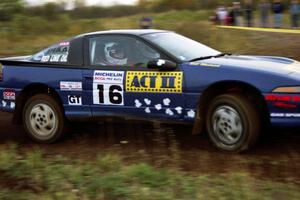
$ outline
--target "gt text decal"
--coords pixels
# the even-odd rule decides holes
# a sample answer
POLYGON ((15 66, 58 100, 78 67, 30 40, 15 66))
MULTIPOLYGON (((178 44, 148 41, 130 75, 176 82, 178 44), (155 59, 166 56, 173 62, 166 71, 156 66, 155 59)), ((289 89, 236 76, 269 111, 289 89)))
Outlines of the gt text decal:
POLYGON ((71 105, 82 105, 82 97, 79 95, 68 95, 68 104, 71 105))
POLYGON ((163 93, 181 93, 182 91, 182 83, 183 73, 181 72, 151 72, 143 71, 139 72, 135 71, 129 71, 128 73, 127 71, 126 82, 126 91, 129 92, 149 92, 158 93, 156 92, 163 93))
POLYGON ((123 86, 124 72, 122 71, 96 71, 94 72, 93 85, 93 104, 114 105, 124 105, 123 94, 123 86))

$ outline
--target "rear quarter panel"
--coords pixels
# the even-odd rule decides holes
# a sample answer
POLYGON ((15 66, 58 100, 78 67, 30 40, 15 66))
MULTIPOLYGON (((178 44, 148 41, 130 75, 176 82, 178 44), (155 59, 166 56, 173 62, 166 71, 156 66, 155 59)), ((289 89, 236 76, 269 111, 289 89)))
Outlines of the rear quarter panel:
POLYGON ((71 113, 76 115, 76 113, 79 115, 86 114, 90 114, 88 106, 69 107, 68 102, 68 95, 72 94, 84 96, 85 94, 83 90, 79 91, 62 91, 60 88, 60 82, 63 81, 78 82, 82 82, 82 70, 74 68, 61 68, 58 66, 54 67, 40 66, 34 66, 32 67, 28 66, 3 66, 3 73, 4 75, 3 80, 0 84, 0 109, 7 111, 14 111, 14 106, 10 106, 15 103, 18 97, 24 88, 30 85, 35 84, 43 84, 53 89, 57 92, 61 99, 64 105, 65 114, 71 113), (15 99, 8 100, 4 98, 3 92, 8 89, 15 91, 15 99))

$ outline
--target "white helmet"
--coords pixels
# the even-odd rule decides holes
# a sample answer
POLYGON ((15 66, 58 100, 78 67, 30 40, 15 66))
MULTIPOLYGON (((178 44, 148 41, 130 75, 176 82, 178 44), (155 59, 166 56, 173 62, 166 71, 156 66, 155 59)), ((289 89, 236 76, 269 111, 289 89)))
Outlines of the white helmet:
POLYGON ((128 58, 126 56, 123 48, 117 43, 111 42, 113 43, 107 43, 104 48, 105 56, 107 62, 112 65, 123 65, 127 64, 127 62, 128 58))

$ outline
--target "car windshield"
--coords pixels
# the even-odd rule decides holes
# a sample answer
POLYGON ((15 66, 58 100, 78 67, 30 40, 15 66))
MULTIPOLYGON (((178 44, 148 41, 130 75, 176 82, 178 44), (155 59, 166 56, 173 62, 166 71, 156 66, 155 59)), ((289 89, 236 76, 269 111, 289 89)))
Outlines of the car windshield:
POLYGON ((142 36, 146 39, 159 46, 169 53, 177 58, 182 61, 187 61, 202 57, 213 56, 220 54, 220 52, 213 49, 202 44, 198 42, 183 36, 175 33, 165 32, 167 33, 157 33, 149 34, 142 36))

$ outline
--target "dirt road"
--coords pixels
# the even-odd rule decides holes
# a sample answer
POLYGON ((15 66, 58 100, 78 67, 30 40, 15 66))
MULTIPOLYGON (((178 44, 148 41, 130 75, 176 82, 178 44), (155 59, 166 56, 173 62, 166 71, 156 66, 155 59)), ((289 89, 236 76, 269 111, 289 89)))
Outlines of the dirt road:
POLYGON ((174 167, 189 173, 206 174, 221 174, 234 172, 247 173, 258 178, 283 182, 292 182, 300 185, 300 134, 299 130, 274 130, 264 134, 257 146, 251 151, 245 154, 229 154, 220 152, 211 146, 206 135, 191 136, 191 126, 185 125, 165 125, 141 122, 124 122, 87 123, 73 124, 73 128, 67 136, 58 143, 49 145, 36 144, 27 138, 22 128, 11 125, 10 121, 12 116, 6 113, 0 113, 0 148, 4 148, 12 143, 18 144, 18 148, 21 152, 41 150, 48 156, 61 155, 73 158, 86 160, 87 162, 95 160, 96 157, 109 153, 116 153, 124 156, 124 161, 129 163, 140 161, 150 163, 159 167, 174 167))

